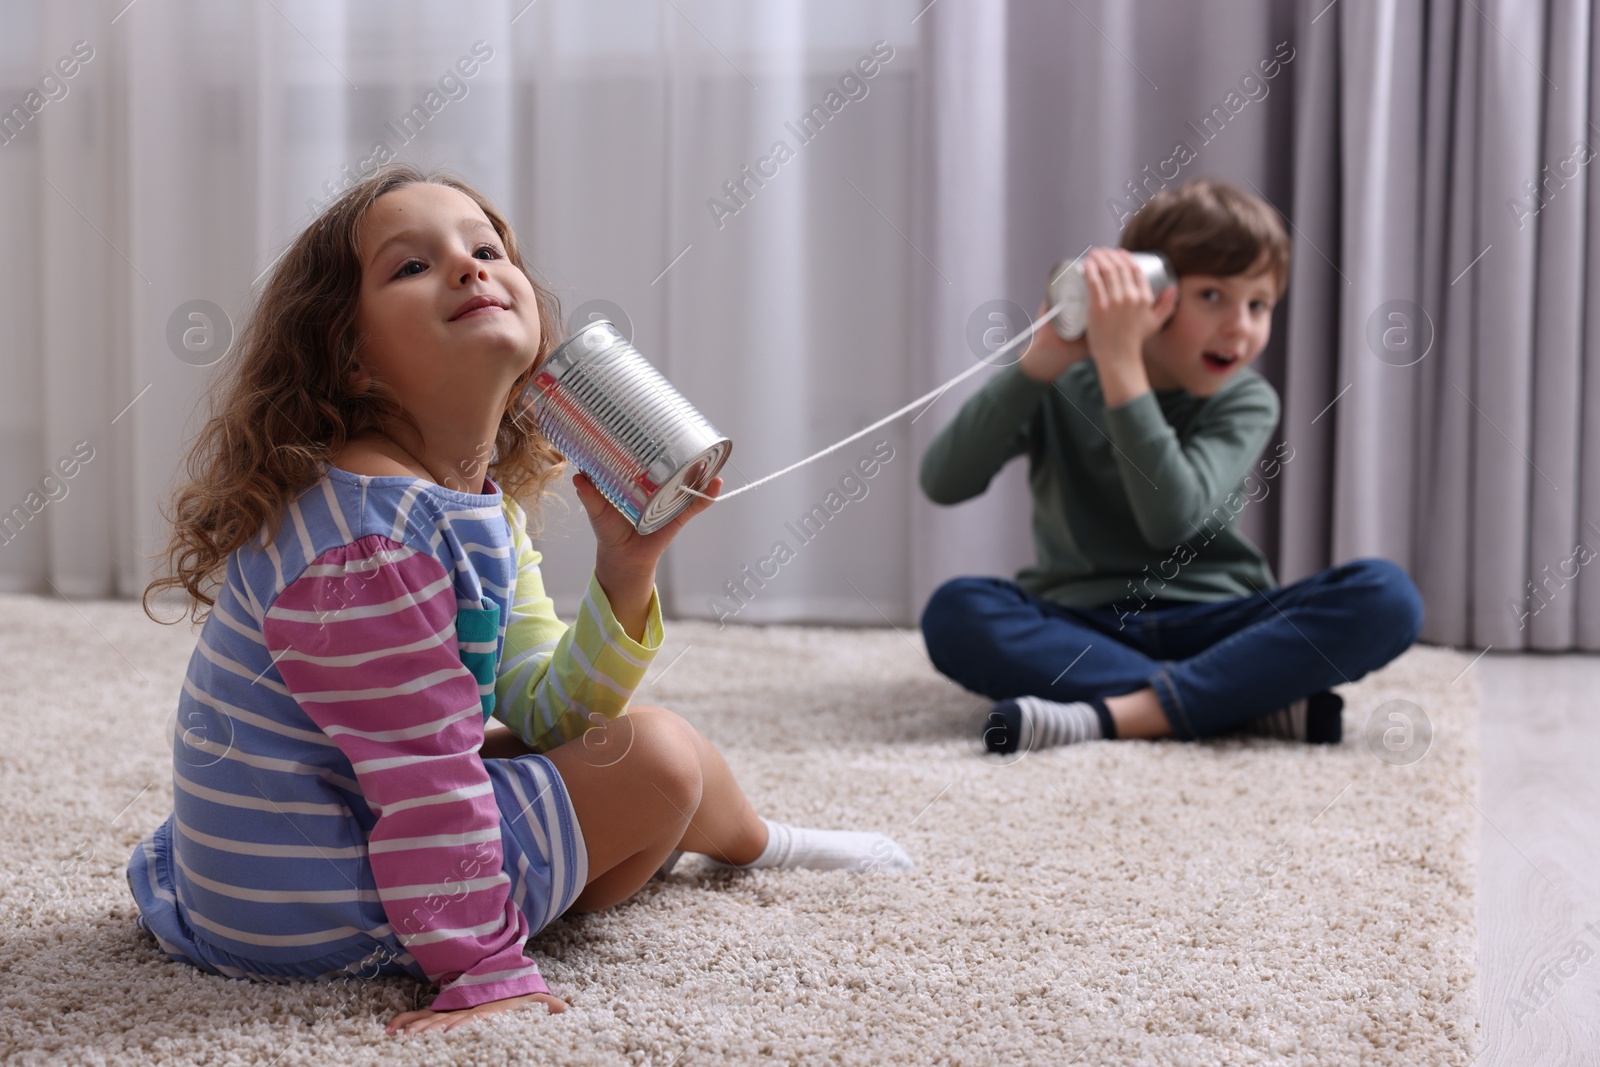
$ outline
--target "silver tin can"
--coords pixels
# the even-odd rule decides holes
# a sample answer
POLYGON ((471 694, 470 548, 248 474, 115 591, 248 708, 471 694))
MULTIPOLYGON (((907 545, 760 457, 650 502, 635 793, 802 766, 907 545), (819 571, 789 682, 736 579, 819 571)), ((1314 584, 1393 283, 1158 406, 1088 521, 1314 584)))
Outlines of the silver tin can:
POLYGON ((540 432, 593 482, 600 492, 631 521, 640 534, 649 534, 669 522, 696 498, 684 488, 703 491, 731 455, 732 442, 718 431, 636 350, 610 321, 601 319, 588 323, 556 348, 524 388, 518 416, 530 415, 540 432))
MULTIPOLYGON (((1087 328, 1088 295, 1081 256, 1076 260, 1062 260, 1052 268, 1047 280, 1048 305, 1064 304, 1052 320, 1052 326, 1063 339, 1070 341, 1082 338, 1087 328)), ((1132 257, 1149 282, 1153 297, 1158 297, 1164 289, 1176 283, 1177 275, 1168 257, 1161 252, 1133 252, 1132 257)))

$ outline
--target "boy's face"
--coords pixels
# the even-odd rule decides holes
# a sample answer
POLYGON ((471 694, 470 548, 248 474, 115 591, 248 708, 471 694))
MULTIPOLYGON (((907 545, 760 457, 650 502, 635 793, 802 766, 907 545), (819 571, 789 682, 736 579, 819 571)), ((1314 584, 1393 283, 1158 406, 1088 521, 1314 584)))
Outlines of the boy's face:
POLYGON ((380 375, 397 391, 403 406, 414 413, 439 409, 442 416, 469 419, 464 425, 476 425, 482 416, 476 407, 497 396, 502 404, 515 378, 533 364, 542 334, 536 297, 529 279, 508 259, 504 244, 476 202, 456 189, 432 183, 411 183, 390 191, 376 199, 362 221, 358 243, 363 271, 355 321, 364 343, 359 358, 364 368, 380 375), (460 314, 464 303, 483 295, 503 305, 460 314))
POLYGON ((1145 341, 1142 351, 1153 389, 1182 388, 1197 396, 1210 396, 1259 355, 1269 341, 1272 310, 1276 300, 1276 284, 1263 259, 1250 272, 1222 277, 1194 274, 1179 276, 1179 304, 1164 327, 1145 341))

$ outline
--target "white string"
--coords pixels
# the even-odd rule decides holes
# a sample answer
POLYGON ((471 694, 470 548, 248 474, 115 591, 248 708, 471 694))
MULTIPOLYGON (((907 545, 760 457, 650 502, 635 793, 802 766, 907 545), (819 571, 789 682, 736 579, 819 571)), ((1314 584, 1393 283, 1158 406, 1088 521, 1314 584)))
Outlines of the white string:
POLYGON ((732 491, 713 497, 686 486, 679 487, 681 491, 707 500, 725 501, 807 465, 836 451, 848 444, 901 417, 921 405, 935 401, 952 387, 987 367, 993 366, 994 362, 1024 340, 1030 339, 1035 331, 1045 326, 1065 304, 1064 300, 1048 308, 1045 313, 1031 323, 1027 330, 1021 332, 996 351, 988 358, 963 371, 932 391, 851 435, 799 461, 732 491))

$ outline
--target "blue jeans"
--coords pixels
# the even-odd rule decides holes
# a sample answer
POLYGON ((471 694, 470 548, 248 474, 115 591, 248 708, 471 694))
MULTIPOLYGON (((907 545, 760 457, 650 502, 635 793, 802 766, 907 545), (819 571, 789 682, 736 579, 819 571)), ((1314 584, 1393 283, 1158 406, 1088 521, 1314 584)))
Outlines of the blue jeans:
POLYGON ((1406 571, 1383 558, 1361 558, 1324 570, 1293 583, 1245 597, 1201 603, 1151 599, 1140 611, 1132 598, 1095 608, 1069 607, 1028 594, 1011 581, 971 576, 951 580, 936 590, 923 612, 921 626, 933 666, 964 688, 996 700, 1028 695, 1061 701, 1121 695, 1152 686, 1176 739, 1189 740, 1221 734, 1306 696, 1355 680, 1393 660, 1414 643, 1423 623, 1423 603, 1406 571))

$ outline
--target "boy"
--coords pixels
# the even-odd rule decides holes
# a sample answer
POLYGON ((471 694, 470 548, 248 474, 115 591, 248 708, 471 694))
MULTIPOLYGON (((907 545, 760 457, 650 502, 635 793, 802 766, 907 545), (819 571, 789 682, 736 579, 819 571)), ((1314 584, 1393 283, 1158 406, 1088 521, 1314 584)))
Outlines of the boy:
POLYGON ((1090 304, 1086 338, 1066 343, 1049 327, 1037 330, 1021 360, 996 372, 935 438, 921 463, 921 486, 934 503, 951 505, 978 495, 1011 457, 1028 455, 1037 562, 1011 580, 958 577, 934 591, 920 622, 933 665, 960 685, 997 701, 985 725, 986 748, 1001 753, 1098 738, 1202 738, 1238 730, 1316 743, 1340 741, 1342 699, 1328 690, 1390 662, 1414 642, 1422 625, 1422 599, 1404 570, 1386 559, 1356 559, 1278 589, 1263 554, 1234 528, 1233 519, 1279 469, 1283 451, 1251 472, 1279 420, 1279 398, 1271 385, 1248 366, 1268 344, 1273 306, 1287 288, 1289 240, 1276 210, 1230 184, 1200 178, 1156 194, 1129 222, 1116 249, 1094 248, 1083 259, 1090 304), (1179 281, 1156 300, 1128 250, 1159 250, 1171 258, 1179 281))

